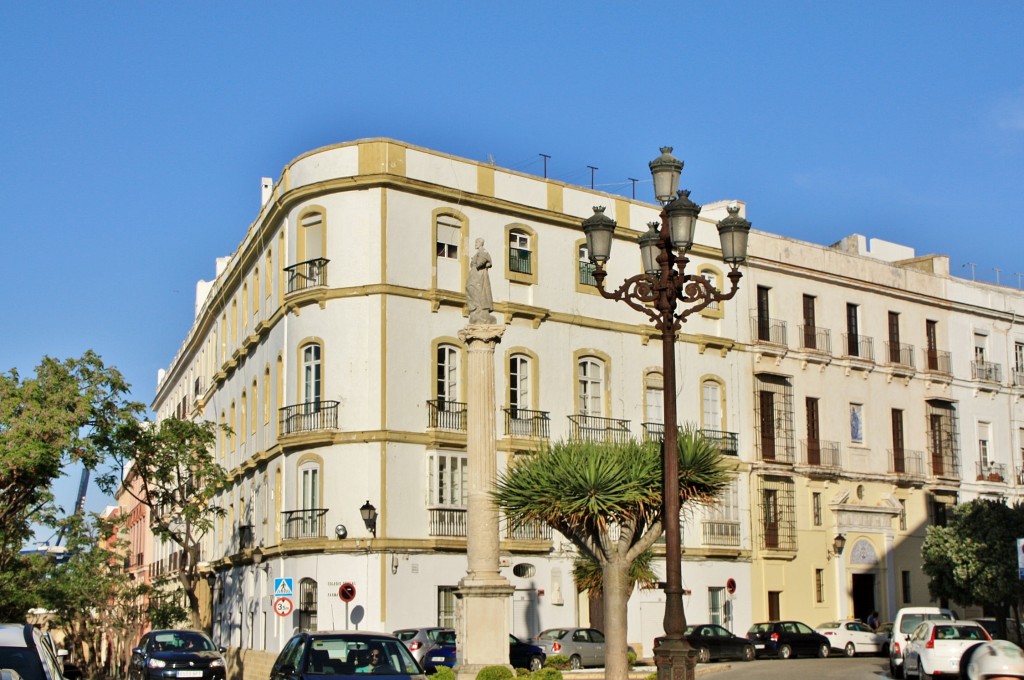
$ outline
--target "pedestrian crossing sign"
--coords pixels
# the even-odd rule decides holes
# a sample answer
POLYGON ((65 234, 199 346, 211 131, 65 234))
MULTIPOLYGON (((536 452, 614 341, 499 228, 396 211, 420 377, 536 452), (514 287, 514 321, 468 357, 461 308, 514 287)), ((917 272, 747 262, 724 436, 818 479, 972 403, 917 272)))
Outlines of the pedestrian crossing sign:
POLYGON ((293 579, 289 577, 274 578, 274 597, 293 597, 293 579))

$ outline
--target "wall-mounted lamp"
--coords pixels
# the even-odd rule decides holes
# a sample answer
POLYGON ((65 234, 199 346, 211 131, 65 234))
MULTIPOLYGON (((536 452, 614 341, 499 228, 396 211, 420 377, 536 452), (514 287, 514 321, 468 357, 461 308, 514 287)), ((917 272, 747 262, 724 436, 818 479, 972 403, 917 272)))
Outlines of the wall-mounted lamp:
POLYGON ((836 535, 833 541, 832 549, 826 549, 826 560, 829 561, 834 556, 841 556, 844 550, 847 538, 841 533, 836 535))
POLYGON ((262 563, 263 557, 263 553, 260 547, 255 547, 252 551, 251 555, 254 566, 258 567, 262 563))
POLYGON ((360 514, 368 531, 376 538, 376 523, 378 515, 375 507, 368 500, 360 508, 360 514))

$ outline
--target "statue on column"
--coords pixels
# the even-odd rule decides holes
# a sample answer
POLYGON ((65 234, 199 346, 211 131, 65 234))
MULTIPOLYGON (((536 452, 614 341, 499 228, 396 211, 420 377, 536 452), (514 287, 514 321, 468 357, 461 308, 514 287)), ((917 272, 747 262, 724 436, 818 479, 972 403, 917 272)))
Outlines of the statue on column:
POLYGON ((489 270, 493 264, 489 254, 484 248, 484 242, 483 238, 477 238, 475 244, 477 250, 470 260, 466 289, 466 295, 469 312, 469 324, 496 324, 496 319, 491 313, 493 309, 493 301, 489 276, 489 270))

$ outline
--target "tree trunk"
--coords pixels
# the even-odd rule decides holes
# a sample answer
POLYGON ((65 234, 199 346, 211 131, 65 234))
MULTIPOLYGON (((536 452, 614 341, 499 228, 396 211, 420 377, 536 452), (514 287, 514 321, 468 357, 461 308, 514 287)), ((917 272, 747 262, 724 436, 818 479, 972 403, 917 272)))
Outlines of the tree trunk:
POLYGON ((631 594, 628 575, 630 564, 628 560, 621 558, 615 561, 609 561, 603 565, 603 581, 605 652, 605 680, 627 680, 629 669, 627 657, 627 610, 628 600, 631 594))
POLYGON ((590 627, 603 631, 605 630, 604 619, 604 600, 600 593, 593 591, 588 591, 589 619, 589 623, 590 627))

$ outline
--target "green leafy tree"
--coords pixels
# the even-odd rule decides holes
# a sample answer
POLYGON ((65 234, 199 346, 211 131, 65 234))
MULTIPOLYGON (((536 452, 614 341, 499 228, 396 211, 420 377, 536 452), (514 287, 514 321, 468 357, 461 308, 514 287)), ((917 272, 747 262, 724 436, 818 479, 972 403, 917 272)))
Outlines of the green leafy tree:
MULTIPOLYGON (((573 573, 577 593, 587 592, 590 606, 591 625, 603 629, 603 568, 598 562, 586 555, 580 555, 574 560, 573 573)), ((630 591, 637 585, 644 589, 654 588, 657 584, 657 576, 652 567, 654 552, 650 549, 640 554, 630 565, 629 573, 630 591)))
POLYGON ((1010 608, 1018 606, 1024 591, 1018 572, 1016 552, 1016 539, 1024 536, 1024 507, 1018 504, 1011 507, 997 501, 979 499, 956 506, 947 525, 928 527, 922 550, 922 570, 930 578, 929 589, 933 597, 949 599, 961 604, 985 606, 996 612, 998 625, 1004 625, 1010 608))
POLYGON ((227 473, 213 458, 212 452, 217 430, 215 423, 169 418, 157 424, 136 421, 126 422, 114 432, 109 447, 112 471, 99 477, 96 483, 109 494, 119 489, 149 508, 150 530, 157 539, 177 545, 180 549, 176 579, 187 605, 191 626, 197 629, 206 627, 201 620, 198 591, 200 576, 198 568, 203 537, 213 528, 215 519, 226 512, 213 501, 227 487, 227 473))
POLYGON ((0 458, 4 463, 0 470, 0 620, 23 620, 27 606, 31 606, 38 580, 36 570, 43 567, 18 554, 39 527, 54 527, 64 512, 53 502, 52 483, 62 475, 65 467, 78 462, 93 470, 103 459, 111 433, 125 420, 132 420, 144 411, 144 405, 127 400, 129 385, 115 368, 105 366, 99 356, 90 351, 78 359, 59 360, 44 357, 32 377, 22 378, 16 370, 0 375, 0 458))
MULTIPOLYGON (((580 442, 558 442, 546 450, 529 457, 500 474, 493 498, 513 525, 543 521, 564 535, 584 555, 602 566, 606 641, 606 679, 624 680, 628 675, 626 613, 632 586, 629 567, 662 535, 662 459, 659 445, 639 443, 611 444, 580 442)), ((679 470, 678 489, 682 509, 712 502, 731 479, 717 447, 692 429, 682 429, 678 442, 679 470)))

